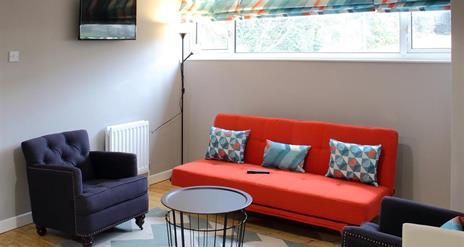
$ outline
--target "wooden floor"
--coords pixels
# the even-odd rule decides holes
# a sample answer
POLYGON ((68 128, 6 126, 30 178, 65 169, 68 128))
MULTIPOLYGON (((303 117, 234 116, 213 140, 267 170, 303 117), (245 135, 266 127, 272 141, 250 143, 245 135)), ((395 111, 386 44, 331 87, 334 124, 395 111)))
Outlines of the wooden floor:
MULTIPOLYGON (((258 233, 299 243, 305 244, 312 247, 332 247, 336 246, 339 240, 339 234, 340 233, 320 228, 262 215, 251 214, 247 223, 247 230, 253 231, 258 233)), ((42 237, 38 236, 35 231, 35 226, 31 224, 2 234, 0 234, 0 247, 7 247, 25 246, 23 247, 35 246, 39 247, 52 246, 63 242, 66 237, 55 231, 50 231, 46 236, 42 237)), ((150 208, 165 208, 160 204, 160 199, 164 193, 177 187, 171 185, 169 181, 163 181, 163 182, 151 185, 149 188, 149 202, 150 208)))

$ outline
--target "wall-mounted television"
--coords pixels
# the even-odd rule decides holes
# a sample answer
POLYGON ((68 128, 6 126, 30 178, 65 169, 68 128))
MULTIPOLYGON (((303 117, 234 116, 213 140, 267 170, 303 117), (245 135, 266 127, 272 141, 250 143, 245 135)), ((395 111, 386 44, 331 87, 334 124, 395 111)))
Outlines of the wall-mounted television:
POLYGON ((80 5, 80 17, 79 40, 136 40, 136 0, 81 0, 80 5))

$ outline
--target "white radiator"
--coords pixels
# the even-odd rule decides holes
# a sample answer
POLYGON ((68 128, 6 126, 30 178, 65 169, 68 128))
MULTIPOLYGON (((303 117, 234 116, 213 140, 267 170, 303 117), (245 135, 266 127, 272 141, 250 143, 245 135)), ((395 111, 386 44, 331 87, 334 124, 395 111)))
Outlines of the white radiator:
POLYGON ((105 145, 105 150, 112 152, 120 152, 133 153, 137 155, 137 160, 138 174, 149 173, 149 122, 147 121, 136 121, 138 122, 133 122, 110 126, 108 126, 106 130, 105 145))

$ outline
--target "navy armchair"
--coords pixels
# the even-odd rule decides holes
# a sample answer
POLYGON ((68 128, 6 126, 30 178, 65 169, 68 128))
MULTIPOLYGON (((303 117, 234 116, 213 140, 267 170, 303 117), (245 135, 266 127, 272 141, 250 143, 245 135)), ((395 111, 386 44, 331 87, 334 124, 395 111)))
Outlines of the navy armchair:
POLYGON ((92 246, 94 235, 130 219, 135 218, 138 226, 143 229, 145 214, 148 210, 147 177, 137 175, 136 157, 134 154, 110 152, 89 152, 89 145, 88 134, 84 129, 45 136, 22 142, 22 148, 27 164, 27 171, 33 220, 36 225, 37 233, 42 236, 46 234, 48 228, 59 230, 81 239, 84 247, 92 246))
POLYGON ((342 233, 341 247, 402 247, 402 227, 404 223, 410 223, 433 226, 440 226, 449 220, 459 215, 462 215, 462 213, 435 207, 403 199, 392 197, 385 197, 382 203, 379 224, 369 223, 365 223, 360 226, 349 226, 345 227, 342 233))

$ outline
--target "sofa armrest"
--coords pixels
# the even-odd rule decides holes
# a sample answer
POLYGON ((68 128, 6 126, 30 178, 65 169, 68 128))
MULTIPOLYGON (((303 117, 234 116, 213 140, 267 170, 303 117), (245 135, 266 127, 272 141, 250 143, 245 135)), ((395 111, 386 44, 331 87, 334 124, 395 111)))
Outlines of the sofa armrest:
POLYGON ((445 209, 423 204, 408 200, 392 197, 385 197, 382 203, 380 217, 380 231, 400 237, 402 236, 402 228, 404 223, 413 223, 423 225, 436 226, 436 227, 440 226, 449 220, 459 215, 463 215, 461 213, 445 209))
POLYGON ((401 247, 402 243, 401 238, 391 235, 376 231, 366 229, 361 227, 353 226, 348 226, 343 229, 342 236, 340 247, 401 247))
POLYGON ((137 176, 137 159, 135 154, 118 152, 108 152, 92 151, 89 155, 95 174, 97 178, 114 179, 137 176))

